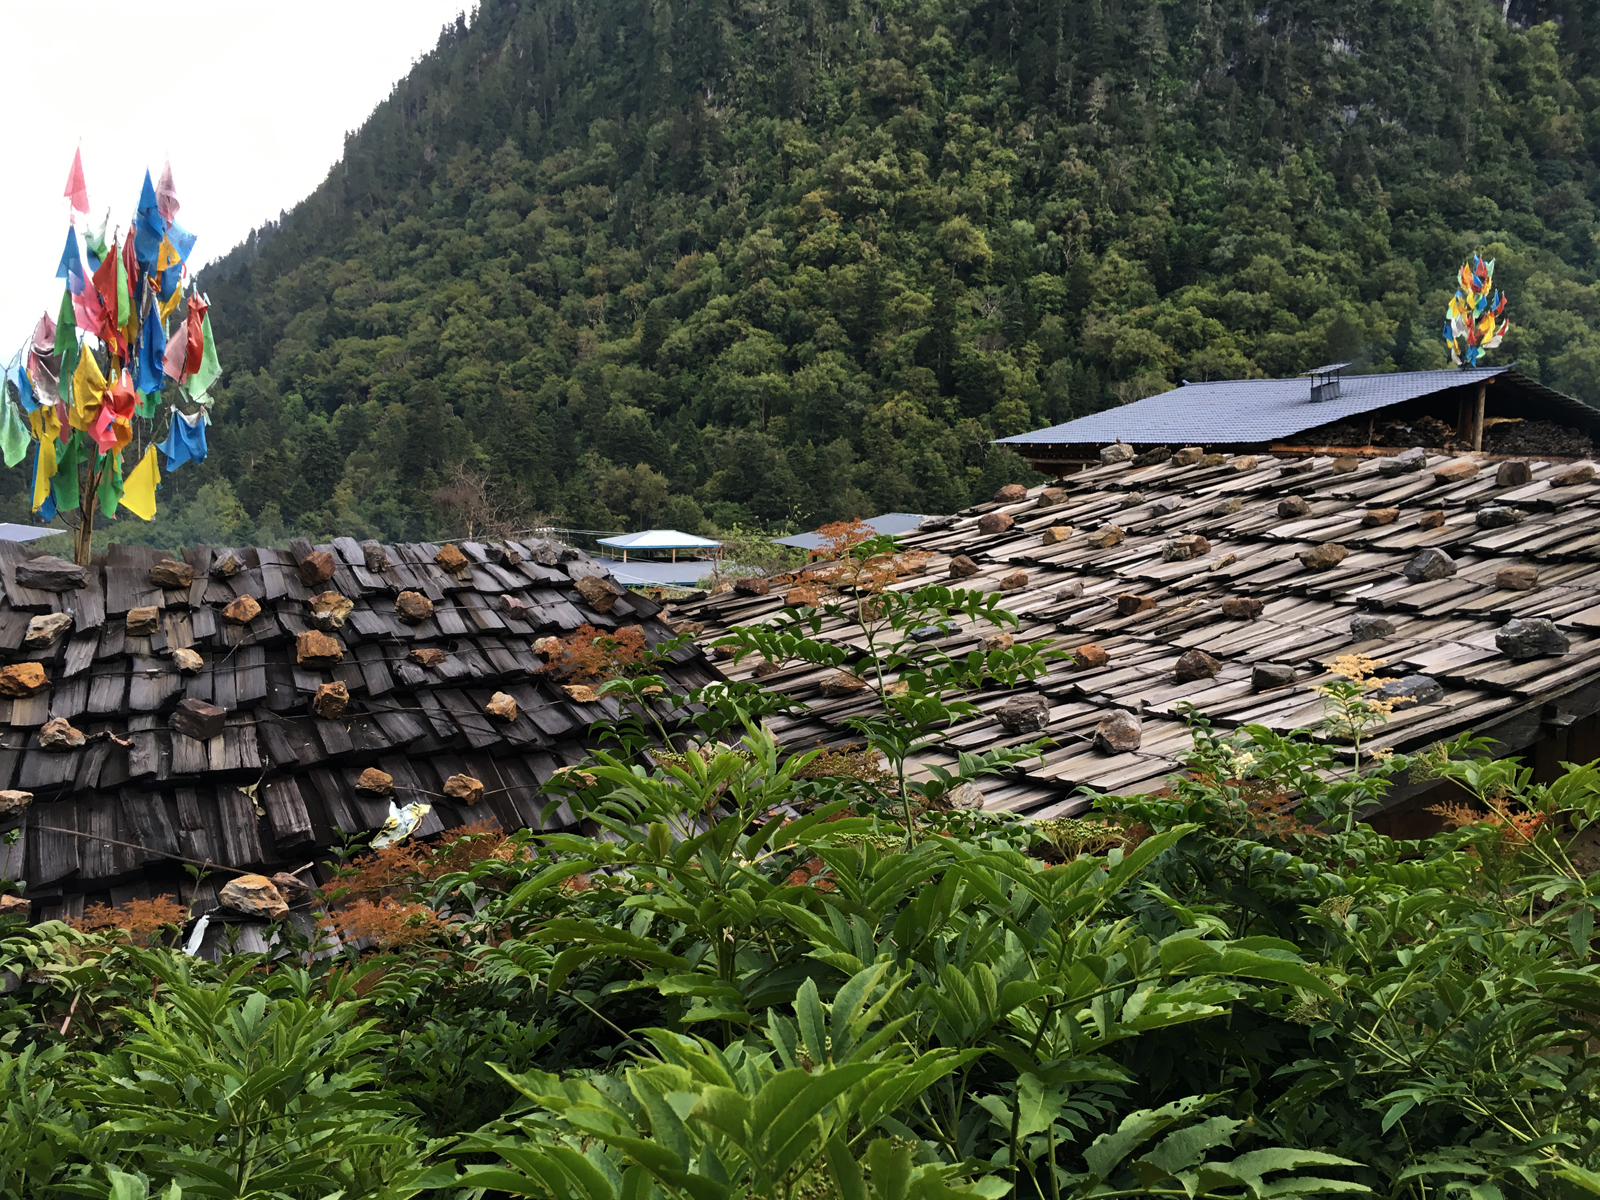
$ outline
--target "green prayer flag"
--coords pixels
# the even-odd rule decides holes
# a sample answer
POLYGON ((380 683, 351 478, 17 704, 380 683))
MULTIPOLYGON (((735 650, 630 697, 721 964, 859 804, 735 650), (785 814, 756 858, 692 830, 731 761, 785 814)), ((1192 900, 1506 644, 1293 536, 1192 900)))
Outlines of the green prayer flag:
POLYGON ((97 498, 102 514, 108 518, 114 518, 124 490, 124 482, 120 452, 112 452, 100 456, 96 464, 101 476, 97 491, 97 498))
POLYGON ((185 391, 191 401, 200 404, 210 403, 205 393, 221 372, 215 348, 215 341, 208 312, 202 319, 203 342, 202 359, 198 369, 186 382, 185 391))
POLYGON ((76 345, 74 312, 71 291, 64 289, 62 302, 58 314, 53 354, 65 354, 69 347, 76 345))
POLYGON ((141 394, 135 408, 136 415, 142 418, 154 418, 160 405, 161 397, 160 391, 146 394, 141 394))
POLYGON ((89 443, 82 430, 73 430, 71 439, 57 451, 57 470, 51 481, 51 490, 58 511, 72 511, 78 509, 80 502, 80 490, 79 467, 93 451, 88 451, 89 443))
POLYGON ((0 452, 7 467, 15 467, 26 456, 31 438, 31 433, 16 407, 7 395, 0 395, 0 437, 0 452))
POLYGON ((117 257, 116 275, 117 309, 116 323, 119 329, 127 326, 132 315, 129 296, 130 291, 124 256, 120 249, 116 251, 117 257))

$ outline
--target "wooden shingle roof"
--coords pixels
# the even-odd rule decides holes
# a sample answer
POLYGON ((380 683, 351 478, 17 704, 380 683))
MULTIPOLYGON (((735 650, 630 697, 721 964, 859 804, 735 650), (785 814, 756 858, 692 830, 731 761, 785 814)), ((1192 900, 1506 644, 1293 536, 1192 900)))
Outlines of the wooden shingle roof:
MULTIPOLYGON (((467 561, 454 573, 434 562, 439 545, 365 545, 344 537, 319 547, 185 551, 195 576, 187 589, 164 589, 150 580, 161 552, 117 545, 86 571, 83 587, 45 591, 17 582, 33 555, 21 545, 0 542, 0 666, 38 661, 50 682, 39 694, 0 701, 0 787, 33 793, 32 803, 0 818, 0 833, 19 833, 0 847, 0 878, 26 881, 35 920, 75 914, 86 900, 114 902, 176 892, 198 912, 210 907, 226 872, 195 886, 179 860, 271 873, 307 863, 342 839, 382 827, 390 800, 356 790, 361 770, 375 766, 393 777, 397 804, 421 799, 433 805, 416 835, 487 821, 511 829, 571 821, 537 790, 558 768, 581 759, 591 721, 617 715, 614 700, 576 701, 547 672, 532 644, 540 637, 567 635, 586 623, 602 631, 636 623, 652 646, 671 636, 650 600, 617 588, 579 590, 580 581, 605 572, 582 552, 548 542, 458 543, 467 561), (297 639, 314 628, 309 598, 331 589, 354 603, 342 625, 327 630, 341 657, 331 666, 298 662, 297 639), (224 709, 219 732, 202 740, 173 726, 179 704, 187 699, 224 709), (31 619, 49 613, 70 613, 72 625, 45 647, 24 645, 31 619), (344 683, 351 701, 338 719, 317 716, 310 704, 320 684, 344 683), (52 751, 40 745, 41 728, 62 717, 87 738, 79 748, 52 751), (481 779, 486 795, 476 805, 456 804, 440 793, 453 773, 481 779), (427 597, 433 614, 413 624, 399 619, 395 597, 407 589, 427 597), (307 586, 299 564, 318 550, 332 556, 332 578, 307 586), (244 595, 259 601, 260 613, 243 625, 226 620, 222 609, 244 595), (520 711, 512 722, 487 715, 484 708, 497 690, 511 695, 520 711), (129 633, 128 612, 147 605, 159 610, 154 634, 129 633), (415 661, 412 651, 432 647, 445 653, 434 666, 415 661), (180 671, 180 649, 199 654, 198 670, 180 671), (239 566, 231 576, 216 568, 231 555, 239 566)), ((665 674, 681 690, 718 677, 692 647, 676 651, 665 674)))
MULTIPOLYGON (((1433 455, 1418 469, 1396 474, 1389 460, 1255 458, 1194 452, 1150 465, 1117 464, 1083 470, 1009 503, 992 503, 926 522, 900 544, 930 554, 923 569, 895 585, 903 590, 934 582, 987 590, 1021 570, 1026 582, 1006 587, 1003 605, 1021 618, 1017 641, 1048 639, 1067 651, 1092 642, 1110 657, 1104 666, 1083 668, 1064 661, 1022 692, 1040 692, 1051 702, 1048 733, 1058 744, 1005 779, 981 781, 986 807, 1061 816, 1088 807, 1081 789, 1129 795, 1159 788, 1192 742, 1181 710, 1191 704, 1223 729, 1257 723, 1279 731, 1314 726, 1323 715, 1322 699, 1309 689, 1327 676, 1320 664, 1344 653, 1362 653, 1385 660, 1385 675, 1427 674, 1443 685, 1441 700, 1400 707, 1369 745, 1410 749, 1469 729, 1498 735, 1511 752, 1535 740, 1548 713, 1584 717, 1600 708, 1600 484, 1584 464, 1532 462, 1527 483, 1502 482, 1494 459, 1433 455), (1497 646, 1496 633, 1512 618, 1549 618, 1570 642, 1563 655, 1515 660, 1497 646), (1118 708, 1140 715, 1144 732, 1139 750, 1110 755, 1091 744, 1095 725, 1118 708), (1454 575, 1412 583, 1401 571, 1428 546, 1444 550, 1455 563, 1454 575), (1179 683, 1173 670, 1180 655, 1196 648, 1222 660, 1217 676, 1179 683), (1289 686, 1257 691, 1251 672, 1259 663, 1290 664, 1297 673, 1289 686), (1349 553, 1332 569, 1310 570, 1298 556, 1323 544, 1339 544, 1349 553), (1537 585, 1526 591, 1496 586, 1499 569, 1519 563, 1537 569, 1537 585), (1378 614, 1393 623, 1393 634, 1358 642, 1351 629, 1357 614, 1378 614), (1192 533, 1209 543, 1192 559, 1173 556, 1166 545, 1192 533), (1124 541, 1100 547, 1090 537, 1105 522, 1124 528, 1124 541), (957 554, 976 561, 978 574, 952 581, 948 567, 957 554), (1224 613, 1229 598, 1261 601, 1255 618, 1224 613), (1013 519, 1010 528, 984 534, 979 519, 997 511, 1013 519), (1047 544, 1045 531, 1066 528, 1070 535, 1047 544)), ((768 719, 793 746, 850 742, 844 720, 872 708, 871 693, 826 700, 819 691, 829 671, 790 663, 761 682, 806 704, 803 715, 768 719)), ((766 596, 726 592, 675 610, 675 619, 699 623, 706 646, 731 625, 768 620, 785 602, 781 585, 766 596)), ((995 686, 974 698, 985 711, 948 732, 951 751, 1030 741, 1036 734, 1010 735, 992 715, 1011 695, 995 686)), ((980 624, 935 643, 963 654, 996 630, 980 624)), ((829 617, 823 636, 847 644, 860 630, 829 617)), ((750 678, 759 659, 718 663, 731 679, 750 678)))

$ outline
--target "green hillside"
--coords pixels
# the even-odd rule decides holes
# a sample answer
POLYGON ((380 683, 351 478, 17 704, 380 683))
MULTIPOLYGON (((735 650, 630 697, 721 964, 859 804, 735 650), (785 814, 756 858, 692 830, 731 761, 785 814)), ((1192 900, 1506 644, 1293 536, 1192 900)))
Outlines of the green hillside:
POLYGON ((315 194, 203 274, 226 368, 210 460, 168 480, 167 514, 146 536, 226 541, 334 531, 404 539, 551 514, 580 527, 799 525, 884 510, 949 511, 1027 471, 987 440, 1150 394, 1180 380, 1290 373, 1332 358, 1357 358, 1376 370, 1442 365, 1439 329, 1455 266, 1475 248, 1497 258, 1514 330, 1499 356, 1552 386, 1599 403, 1600 22, 1586 4, 1424 0, 1054 0, 870 5, 719 0, 485 0, 476 18, 453 26, 348 143, 344 160, 315 194))

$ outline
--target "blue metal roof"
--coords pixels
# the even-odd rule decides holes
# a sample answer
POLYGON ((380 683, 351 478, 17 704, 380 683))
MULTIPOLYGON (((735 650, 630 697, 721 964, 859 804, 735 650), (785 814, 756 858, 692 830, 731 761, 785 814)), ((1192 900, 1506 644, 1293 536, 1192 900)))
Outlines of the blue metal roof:
MULTIPOLYGON (((894 512, 864 519, 863 523, 873 530, 874 534, 896 536, 914 531, 925 517, 920 514, 894 512)), ((824 547, 823 539, 815 532, 812 532, 774 540, 777 544, 809 550, 818 550, 824 547)))
POLYGON ((1032 432, 997 439, 999 444, 1031 445, 1112 443, 1186 445, 1255 444, 1282 439, 1295 433, 1433 394, 1504 376, 1502 384, 1531 392, 1557 408, 1561 417, 1591 431, 1600 425, 1600 412, 1581 402, 1551 390, 1506 367, 1342 376, 1338 396, 1313 402, 1309 377, 1193 383, 1124 406, 1032 432))

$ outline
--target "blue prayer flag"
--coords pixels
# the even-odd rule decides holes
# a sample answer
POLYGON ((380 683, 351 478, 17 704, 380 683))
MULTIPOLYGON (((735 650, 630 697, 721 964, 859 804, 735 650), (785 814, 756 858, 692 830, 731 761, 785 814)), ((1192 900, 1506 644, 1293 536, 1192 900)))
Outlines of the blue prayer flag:
POLYGON ((197 413, 192 416, 184 414, 174 408, 168 438, 158 447, 166 457, 166 470, 170 472, 190 461, 200 462, 207 456, 204 413, 197 413))

